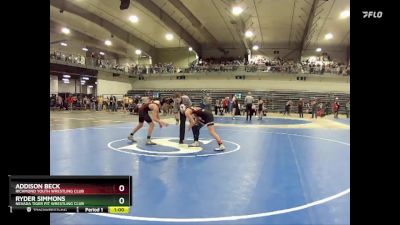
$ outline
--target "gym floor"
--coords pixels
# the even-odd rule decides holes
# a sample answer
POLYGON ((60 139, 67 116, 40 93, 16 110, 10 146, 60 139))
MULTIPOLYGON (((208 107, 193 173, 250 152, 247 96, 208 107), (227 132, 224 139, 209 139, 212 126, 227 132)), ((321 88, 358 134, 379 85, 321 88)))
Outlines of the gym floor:
MULTIPOLYGON (((254 117, 252 121, 245 121, 245 117, 237 117, 235 121, 228 117, 216 117, 216 130, 224 142, 227 150, 223 152, 215 152, 216 143, 205 128, 200 130, 201 147, 191 148, 178 144, 179 128, 172 117, 160 117, 172 125, 161 129, 157 125, 153 133, 153 141, 159 145, 145 146, 147 123, 135 136, 137 143, 132 143, 126 138, 138 121, 137 117, 123 112, 55 111, 50 113, 51 159, 51 175, 131 175, 133 180, 133 203, 129 214, 51 214, 51 225, 74 224, 240 224, 280 224, 285 225, 314 224, 337 225, 350 224, 350 120, 341 115, 341 119, 324 118, 315 120, 308 118, 300 119, 294 114, 289 117, 278 115, 269 115, 261 121, 254 117)), ((192 132, 187 130, 185 144, 191 143, 192 132)))

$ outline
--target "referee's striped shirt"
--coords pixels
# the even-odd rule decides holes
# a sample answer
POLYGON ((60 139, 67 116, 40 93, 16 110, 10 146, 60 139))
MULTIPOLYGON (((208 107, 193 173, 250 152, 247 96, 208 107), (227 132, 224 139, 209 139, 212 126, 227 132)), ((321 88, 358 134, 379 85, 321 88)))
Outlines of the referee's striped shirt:
POLYGON ((181 98, 182 99, 181 103, 177 103, 175 98, 174 101, 173 108, 174 113, 176 113, 180 111, 180 104, 184 104, 187 107, 191 107, 192 105, 192 103, 190 99, 187 95, 182 95, 181 98))

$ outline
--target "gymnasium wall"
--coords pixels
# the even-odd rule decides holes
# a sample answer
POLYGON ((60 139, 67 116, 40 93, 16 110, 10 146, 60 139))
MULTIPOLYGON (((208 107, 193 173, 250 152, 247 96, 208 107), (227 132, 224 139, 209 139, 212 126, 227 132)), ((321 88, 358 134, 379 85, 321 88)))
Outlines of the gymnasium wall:
POLYGON ((192 51, 192 52, 189 51, 187 47, 182 47, 180 48, 161 48, 156 50, 156 56, 152 58, 152 62, 153 64, 160 63, 170 63, 172 62, 175 66, 187 68, 188 67, 188 63, 190 63, 196 60, 196 53, 192 51))
MULTIPOLYGON (((292 59, 297 60, 299 56, 299 52, 297 48, 284 48, 277 46, 276 47, 268 46, 269 47, 261 48, 256 51, 252 50, 252 55, 261 55, 270 58, 278 57, 292 59), (279 54, 276 54, 275 51, 279 51, 279 54)), ((216 57, 241 57, 243 58, 246 53, 243 49, 227 48, 226 49, 229 53, 225 54, 215 48, 205 47, 202 49, 203 53, 203 58, 216 57)), ((335 61, 340 62, 346 62, 347 58, 347 51, 346 47, 323 48, 325 46, 321 46, 323 51, 328 53, 335 61)), ((302 51, 302 57, 306 57, 315 56, 319 55, 321 53, 315 52, 316 48, 309 48, 302 51)))
POLYGON ((54 94, 58 93, 58 76, 56 76, 50 75, 50 94, 54 94))
POLYGON ((135 58, 119 58, 118 60, 118 64, 124 66, 130 65, 134 63, 135 64, 137 63, 137 59, 135 58))
POLYGON ((65 83, 59 80, 58 80, 57 76, 50 76, 51 80, 50 81, 50 94, 65 93, 75 93, 92 94, 94 93, 93 88, 90 88, 86 85, 81 85, 79 80, 70 79, 70 83, 65 83))
POLYGON ((129 89, 130 91, 133 87, 132 85, 133 81, 133 80, 126 77, 121 76, 119 77, 113 77, 112 73, 105 72, 103 71, 99 71, 97 79, 97 95, 112 94, 126 94, 129 89))
POLYGON ((137 80, 132 84, 133 89, 146 89, 150 90, 155 89, 217 89, 221 90, 226 89, 239 89, 262 90, 290 90, 324 92, 336 92, 349 93, 350 91, 349 77, 335 77, 307 76, 306 81, 302 80, 297 80, 297 76, 303 76, 301 75, 284 75, 280 74, 276 75, 260 76, 256 76, 244 75, 246 76, 245 80, 241 80, 235 79, 235 76, 217 74, 216 76, 206 75, 186 75, 184 80, 177 80, 175 76, 162 75, 160 76, 145 77, 145 80, 137 80))
POLYGON ((80 93, 87 94, 87 86, 81 86, 80 81, 78 80, 70 79, 70 83, 65 83, 58 81, 58 93, 80 93))
POLYGON ((213 47, 206 47, 202 48, 202 57, 205 58, 209 58, 228 57, 232 57, 236 58, 238 57, 242 58, 245 56, 246 52, 244 49, 224 48, 227 51, 226 54, 225 54, 219 50, 213 47))

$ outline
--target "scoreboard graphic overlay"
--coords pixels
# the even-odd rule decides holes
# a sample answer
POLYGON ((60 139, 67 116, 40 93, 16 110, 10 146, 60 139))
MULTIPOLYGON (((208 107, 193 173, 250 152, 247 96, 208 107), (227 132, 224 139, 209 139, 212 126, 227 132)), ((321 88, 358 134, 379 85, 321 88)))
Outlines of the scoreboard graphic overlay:
POLYGON ((21 212, 54 212, 95 213, 128 213, 132 203, 131 176, 17 176, 9 175, 9 203, 10 213, 21 212))

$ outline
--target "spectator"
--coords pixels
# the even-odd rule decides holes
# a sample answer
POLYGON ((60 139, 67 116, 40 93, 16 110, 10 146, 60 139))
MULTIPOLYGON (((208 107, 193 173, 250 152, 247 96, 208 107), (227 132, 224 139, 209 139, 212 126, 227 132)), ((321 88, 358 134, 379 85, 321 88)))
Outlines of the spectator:
POLYGON ((60 110, 64 108, 63 99, 59 94, 57 98, 57 103, 59 107, 60 110))
POLYGON ((304 117, 303 112, 304 103, 302 98, 300 98, 298 102, 298 109, 299 117, 302 118, 304 117))
POLYGON ((258 105, 257 110, 258 120, 262 120, 263 114, 263 106, 264 102, 261 97, 258 98, 257 107, 258 105))
POLYGON ((290 99, 285 105, 285 108, 284 115, 288 114, 286 115, 290 116, 291 107, 293 103, 290 99))
POLYGON ((312 100, 310 105, 311 109, 312 118, 318 119, 317 118, 317 110, 318 108, 317 99, 314 97, 312 100))
POLYGON ((204 98, 203 102, 206 110, 211 111, 212 111, 211 106, 212 102, 212 98, 211 98, 209 93, 208 92, 204 98))
POLYGON ((219 114, 218 113, 219 107, 219 101, 217 98, 215 101, 214 111, 215 109, 215 115, 219 114))
POLYGON ((330 109, 331 109, 330 106, 331 108, 331 103, 328 101, 325 106, 325 115, 330 115, 331 114, 330 109))
POLYGON ((228 107, 229 105, 229 97, 225 97, 225 99, 223 101, 223 105, 224 113, 229 113, 228 107))
POLYGON ((240 107, 237 99, 235 95, 233 95, 232 98, 232 119, 235 120, 235 116, 238 115, 240 115, 240 107))
POLYGON ((338 119, 338 115, 340 107, 340 104, 337 97, 336 97, 334 102, 332 106, 334 114, 334 118, 338 119))

